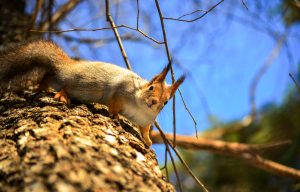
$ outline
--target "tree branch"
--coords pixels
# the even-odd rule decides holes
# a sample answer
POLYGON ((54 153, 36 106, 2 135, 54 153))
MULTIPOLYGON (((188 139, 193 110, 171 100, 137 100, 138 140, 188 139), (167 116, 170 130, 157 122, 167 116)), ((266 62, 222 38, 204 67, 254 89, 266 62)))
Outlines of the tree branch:
POLYGON ((157 44, 164 44, 164 42, 161 42, 146 34, 145 32, 138 29, 136 29, 127 25, 121 24, 123 25, 118 25, 114 27, 107 27, 99 28, 89 29, 81 28, 77 28, 62 30, 50 30, 52 31, 46 30, 31 30, 29 31, 40 33, 64 33, 68 32, 85 31, 93 31, 110 30, 116 28, 126 28, 131 30, 136 31, 143 35, 145 37, 149 39, 157 44))
MULTIPOLYGON (((211 151, 215 153, 219 153, 232 156, 241 159, 247 163, 251 164, 253 166, 275 174, 283 176, 292 178, 300 181, 300 171, 296 169, 286 166, 270 160, 264 158, 259 155, 259 150, 274 148, 280 146, 285 145, 290 143, 290 141, 260 145, 250 145, 238 143, 233 143, 222 141, 200 138, 197 139, 194 137, 179 135, 177 135, 177 145, 183 148, 187 149, 206 150, 211 151)), ((163 139, 159 132, 152 132, 151 135, 152 141, 155 143, 163 143, 163 139)), ((173 138, 173 134, 165 134, 166 139, 171 142, 173 138)))
MULTIPOLYGON (((163 17, 158 0, 155 0, 156 7, 159 15, 161 26, 162 33, 163 35, 165 48, 168 60, 168 62, 171 62, 172 60, 168 45, 167 37, 165 28, 164 23, 163 17)), ((173 146, 176 147, 176 98, 174 93, 172 105, 173 117, 173 134, 174 132, 173 139, 173 146)), ((172 65, 171 66, 170 68, 172 80, 172 84, 174 84, 175 80, 174 73, 172 65)))
POLYGON ((28 29, 27 34, 27 38, 28 38, 30 34, 30 30, 33 29, 34 29, 36 20, 37 18, 37 14, 38 16, 39 10, 40 10, 43 3, 43 0, 36 0, 36 2, 33 14, 32 15, 31 22, 28 29))
MULTIPOLYGON (((67 14, 68 13, 78 5, 81 1, 79 0, 69 0, 68 2, 63 5, 56 11, 51 18, 51 24, 53 25, 57 23, 63 19, 64 19, 67 14)), ((40 30, 44 30, 48 29, 48 28, 50 24, 49 22, 46 22, 41 25, 40 30)))
POLYGON ((184 19, 181 19, 182 17, 196 13, 200 11, 201 10, 197 10, 187 14, 185 14, 177 18, 167 17, 162 18, 165 20, 171 20, 183 22, 193 22, 198 20, 202 18, 207 14, 210 12, 223 2, 225 0, 222 0, 220 1, 216 4, 211 7, 208 11, 204 11, 206 12, 200 16, 195 18, 195 19, 188 20, 184 19))
POLYGON ((300 93, 300 87, 295 79, 291 73, 289 73, 289 75, 293 81, 297 88, 300 93))
MULTIPOLYGON (((87 38, 81 37, 71 36, 64 34, 62 34, 58 36, 60 36, 66 40, 67 41, 71 41, 80 43, 91 44, 103 45, 107 43, 115 42, 115 37, 111 37, 98 39, 94 38, 87 38)), ((120 37, 124 40, 133 41, 137 42, 142 41, 142 40, 143 39, 132 36, 132 34, 128 33, 120 37)))
POLYGON ((255 119, 256 117, 257 110, 256 109, 256 97, 255 97, 257 86, 259 82, 263 76, 272 64, 279 54, 282 47, 285 41, 286 37, 286 35, 282 35, 284 36, 279 37, 276 43, 276 45, 273 49, 270 54, 267 58, 265 62, 261 67, 254 77, 254 78, 250 86, 250 95, 251 111, 252 119, 255 119))
MULTIPOLYGON (((159 131, 159 134, 167 149, 169 150, 169 146, 171 147, 176 154, 179 159, 184 167, 185 167, 188 172, 191 176, 196 182, 203 191, 208 192, 208 191, 205 186, 194 174, 182 157, 178 151, 175 147, 171 145, 171 143, 167 138, 163 131, 162 130, 160 126, 156 121, 155 124, 155 125, 159 131)), ((170 135, 173 139, 173 134, 169 134, 169 137, 170 135)))
POLYGON ((106 7, 106 18, 107 20, 110 24, 114 33, 120 49, 124 60, 128 69, 131 70, 132 70, 130 63, 128 59, 128 57, 126 53, 122 42, 119 34, 115 24, 112 17, 110 13, 110 7, 109 0, 107 0, 105 1, 106 7))

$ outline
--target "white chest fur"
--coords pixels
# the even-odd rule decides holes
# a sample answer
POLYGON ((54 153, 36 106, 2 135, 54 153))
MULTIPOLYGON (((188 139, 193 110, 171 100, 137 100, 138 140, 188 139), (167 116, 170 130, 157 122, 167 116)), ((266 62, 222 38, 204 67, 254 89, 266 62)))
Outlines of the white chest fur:
POLYGON ((123 111, 122 109, 121 114, 135 124, 139 125, 144 127, 152 123, 155 119, 156 115, 149 113, 148 110, 141 107, 138 107, 138 105, 135 105, 130 103, 126 103, 124 106, 123 111))

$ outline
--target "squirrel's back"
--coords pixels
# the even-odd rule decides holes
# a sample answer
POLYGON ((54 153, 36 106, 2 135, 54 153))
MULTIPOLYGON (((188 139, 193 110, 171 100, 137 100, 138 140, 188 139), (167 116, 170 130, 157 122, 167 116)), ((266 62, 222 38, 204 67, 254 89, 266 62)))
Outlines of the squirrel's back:
POLYGON ((107 105, 108 100, 111 96, 117 92, 125 97, 131 95, 130 97, 143 87, 148 82, 133 72, 113 64, 102 62, 82 61, 78 61, 77 65, 70 65, 68 70, 63 71, 67 74, 62 74, 61 72, 60 76, 63 77, 65 84, 69 86, 65 87, 70 90, 69 92, 71 97, 86 103, 91 102, 100 102, 107 105), (90 90, 92 90, 95 89, 96 93, 92 94, 89 94, 90 90))

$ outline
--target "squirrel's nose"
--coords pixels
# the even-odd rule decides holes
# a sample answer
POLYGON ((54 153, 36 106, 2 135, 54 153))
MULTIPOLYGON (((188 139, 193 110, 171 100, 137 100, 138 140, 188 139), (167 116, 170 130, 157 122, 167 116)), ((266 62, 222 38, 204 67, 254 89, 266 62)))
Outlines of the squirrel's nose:
POLYGON ((152 99, 152 105, 157 104, 159 102, 155 99, 152 99))

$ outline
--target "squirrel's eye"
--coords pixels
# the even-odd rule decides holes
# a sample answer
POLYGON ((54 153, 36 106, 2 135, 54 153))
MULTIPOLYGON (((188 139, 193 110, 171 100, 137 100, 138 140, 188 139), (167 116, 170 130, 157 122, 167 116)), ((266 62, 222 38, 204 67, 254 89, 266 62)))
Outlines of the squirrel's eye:
POLYGON ((153 90, 154 87, 152 86, 150 86, 148 90, 151 90, 149 91, 153 90))
POLYGON ((165 104, 163 105, 165 105, 169 102, 167 101, 163 103, 165 104))

